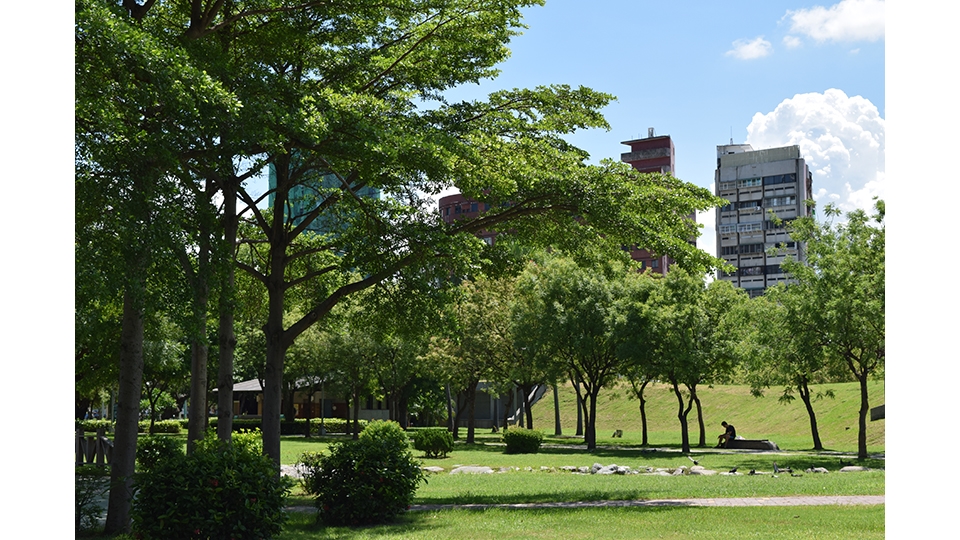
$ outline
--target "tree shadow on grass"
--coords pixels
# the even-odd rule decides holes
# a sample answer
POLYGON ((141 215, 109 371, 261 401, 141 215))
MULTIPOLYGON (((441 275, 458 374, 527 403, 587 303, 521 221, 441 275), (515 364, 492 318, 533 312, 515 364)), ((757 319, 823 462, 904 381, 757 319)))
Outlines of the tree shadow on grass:
MULTIPOLYGON (((456 513, 467 511, 481 513, 501 514, 505 511, 511 513, 535 513, 542 518, 561 521, 570 513, 571 508, 499 508, 495 509, 477 508, 466 508, 457 510, 419 511, 410 511, 388 524, 354 527, 330 527, 317 522, 314 514, 292 514, 280 537, 284 540, 345 540, 376 537, 403 537, 407 538, 425 536, 438 537, 448 528, 450 535, 463 535, 466 531, 457 528, 456 513), (437 513, 445 514, 451 512, 450 519, 437 519, 437 513)), ((640 511, 653 514, 662 514, 675 510, 684 509, 685 505, 663 505, 657 506, 631 507, 629 511, 640 511)))

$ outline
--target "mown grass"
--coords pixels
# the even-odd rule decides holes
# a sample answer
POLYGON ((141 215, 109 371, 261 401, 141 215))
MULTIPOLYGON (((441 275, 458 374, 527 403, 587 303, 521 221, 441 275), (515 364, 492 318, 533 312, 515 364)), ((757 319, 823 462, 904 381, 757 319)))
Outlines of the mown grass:
MULTIPOLYGON (((746 386, 721 386, 700 389, 707 431, 707 447, 697 448, 698 431, 694 412, 690 416, 691 455, 706 468, 722 472, 737 467, 739 476, 602 476, 543 471, 539 468, 620 464, 634 468, 692 466, 690 459, 681 452, 675 398, 670 388, 659 384, 647 390, 650 447, 641 448, 638 401, 629 399, 624 387, 602 392, 598 412, 598 449, 587 452, 582 440, 572 436, 577 415, 571 387, 561 387, 561 415, 565 437, 553 437, 553 401, 550 393, 533 408, 535 427, 547 433, 540 454, 504 455, 499 435, 478 429, 477 444, 466 445, 460 440, 446 459, 427 459, 415 452, 425 465, 438 465, 448 471, 458 464, 511 468, 510 472, 485 475, 432 474, 416 494, 415 504, 503 504, 597 500, 631 500, 820 495, 882 495, 885 490, 885 461, 879 457, 856 463, 873 469, 868 472, 838 473, 841 457, 849 463, 856 452, 858 389, 854 383, 821 386, 820 390, 832 389, 837 398, 818 401, 815 406, 826 453, 811 453, 809 423, 801 402, 779 405, 776 392, 754 399, 746 386), (744 437, 773 439, 783 451, 778 453, 712 449, 721 419, 733 423, 744 437), (772 474, 774 460, 781 467, 791 467, 799 477, 772 474), (803 473, 809 467, 826 467, 829 474, 803 473), (624 431, 623 439, 609 437, 616 428, 624 431), (766 474, 744 475, 752 468, 766 474)), ((750 538, 882 538, 884 533, 884 505, 876 506, 637 508, 443 510, 436 512, 412 512, 390 525, 355 529, 317 527, 314 512, 292 512, 280 539, 455 538, 656 538, 713 538, 732 535, 750 538)), ((294 464, 303 452, 327 452, 331 443, 346 439, 342 436, 305 438, 291 435, 281 440, 281 463, 294 464)), ((868 423, 868 449, 873 455, 884 452, 884 421, 868 423)), ((870 383, 871 403, 883 404, 883 381, 870 383)), ((311 506, 312 501, 298 486, 288 503, 311 506)))
MULTIPOLYGON (((799 397, 786 405, 779 402, 782 388, 771 388, 760 398, 751 397, 749 387, 744 385, 716 385, 697 388, 702 403, 707 445, 712 446, 723 429, 719 423, 726 421, 735 425, 739 435, 749 439, 768 439, 776 442, 781 449, 804 450, 813 448, 809 419, 804 406, 799 397)), ((818 399, 814 404, 821 439, 826 450, 857 452, 858 414, 860 403, 859 386, 855 383, 837 383, 814 386, 814 393, 834 392, 835 397, 818 399)), ((641 441, 641 423, 638 400, 632 398, 632 391, 625 382, 614 387, 601 390, 598 401, 597 426, 598 445, 639 445, 641 441), (623 438, 611 438, 616 429, 623 430, 623 438)), ((664 384, 650 384, 645 392, 649 445, 680 447, 679 406, 671 386, 664 384)), ((559 389, 562 430, 565 435, 574 435, 576 426, 576 407, 575 394, 571 385, 563 384, 559 389)), ((552 390, 533 407, 534 427, 548 434, 554 434, 554 412, 552 390)), ((885 420, 867 422, 867 446, 870 453, 884 452, 885 420)), ((871 407, 885 403, 885 383, 880 380, 867 383, 871 407)), ((700 438, 695 407, 687 417, 691 444, 695 446, 700 438)))
POLYGON ((293 514, 278 540, 315 539, 319 540, 424 539, 470 538, 480 540, 541 539, 629 539, 646 538, 683 539, 750 538, 777 539, 871 539, 884 537, 884 506, 871 506, 745 507, 698 507, 535 509, 452 510, 408 513, 392 524, 362 528, 326 527, 317 524, 312 514, 293 514))

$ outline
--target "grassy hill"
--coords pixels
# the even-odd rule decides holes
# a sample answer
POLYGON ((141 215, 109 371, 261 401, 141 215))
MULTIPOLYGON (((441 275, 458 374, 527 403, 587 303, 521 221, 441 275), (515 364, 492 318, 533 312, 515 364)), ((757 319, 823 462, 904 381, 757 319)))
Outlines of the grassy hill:
MULTIPOLYGON (((722 431, 721 420, 736 425, 738 434, 749 439, 769 439, 785 450, 810 450, 813 446, 808 416, 799 397, 786 405, 778 401, 782 389, 772 387, 761 399, 751 396, 747 385, 720 385, 697 389, 702 404, 707 446, 715 446, 717 437, 722 431)), ((835 398, 823 398, 814 403, 821 440, 826 450, 856 452, 859 402, 859 386, 855 383, 816 385, 814 392, 834 391, 835 398)), ((641 440, 641 425, 638 400, 634 399, 629 384, 624 383, 616 387, 601 390, 598 400, 597 444, 639 444, 641 440), (614 439, 610 436, 617 429, 623 430, 623 439, 614 439)), ((680 426, 677 417, 679 404, 669 384, 650 384, 645 392, 649 443, 653 446, 680 446, 680 426)), ((568 383, 560 387, 561 422, 564 435, 574 435, 576 426, 576 401, 572 386, 568 383)), ((554 415, 552 391, 533 407, 534 427, 548 434, 554 433, 554 415)), ((868 452, 884 453, 885 419, 871 422, 868 416, 867 433, 868 452)), ((884 381, 871 381, 868 387, 871 408, 885 403, 884 381)), ((696 447, 699 437, 695 407, 688 416, 691 444, 696 447)))

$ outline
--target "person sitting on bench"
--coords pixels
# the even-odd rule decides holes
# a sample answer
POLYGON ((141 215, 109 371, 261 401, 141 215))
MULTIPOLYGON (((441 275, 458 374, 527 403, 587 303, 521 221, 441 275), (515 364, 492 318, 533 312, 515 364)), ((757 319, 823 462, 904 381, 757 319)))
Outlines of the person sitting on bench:
POLYGON ((720 423, 725 429, 724 433, 718 436, 718 443, 717 447, 726 447, 728 442, 736 438, 736 428, 732 425, 724 421, 720 423))

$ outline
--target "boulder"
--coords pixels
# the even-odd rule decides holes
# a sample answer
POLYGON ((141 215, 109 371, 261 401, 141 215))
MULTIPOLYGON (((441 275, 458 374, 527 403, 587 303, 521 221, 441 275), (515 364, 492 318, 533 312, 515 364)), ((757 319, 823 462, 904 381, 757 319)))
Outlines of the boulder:
POLYGON ((493 469, 489 467, 479 466, 461 466, 451 470, 450 474, 493 474, 493 469))
POLYGON ((869 471, 870 469, 866 467, 860 466, 845 466, 838 471, 841 472, 858 472, 869 471))

